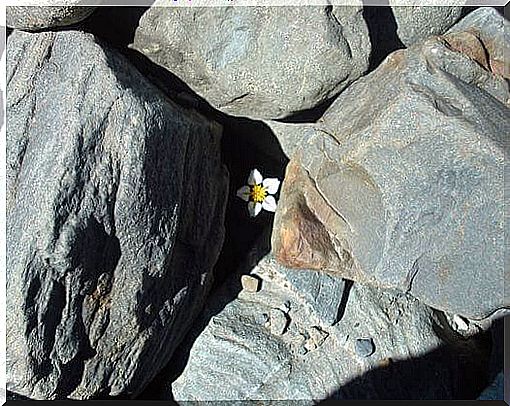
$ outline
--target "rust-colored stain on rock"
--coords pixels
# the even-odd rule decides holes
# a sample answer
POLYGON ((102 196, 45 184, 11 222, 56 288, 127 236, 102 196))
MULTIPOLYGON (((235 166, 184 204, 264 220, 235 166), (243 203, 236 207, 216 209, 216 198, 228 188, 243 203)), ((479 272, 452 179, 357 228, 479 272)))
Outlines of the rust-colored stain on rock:
POLYGON ((480 38, 473 33, 467 32, 461 32, 459 33, 454 33, 446 35, 444 38, 449 48, 465 55, 476 62, 490 72, 490 67, 485 48, 480 38))
POLYGON ((471 59, 475 61, 485 69, 490 72, 508 79, 510 76, 509 72, 505 70, 505 64, 503 60, 498 59, 496 53, 497 45, 486 38, 482 38, 482 35, 476 30, 471 30, 463 32, 449 34, 442 37, 450 48, 467 56, 471 59))
POLYGON ((279 244, 276 250, 275 254, 278 260, 283 264, 290 267, 315 269, 319 270, 326 269, 329 263, 329 253, 334 251, 327 232, 323 225, 316 219, 305 204, 301 202, 298 206, 291 209, 286 213, 284 223, 279 231, 279 244))
POLYGON ((333 265, 336 254, 328 232, 325 227, 312 211, 306 197, 308 193, 312 193, 313 188, 307 175, 300 165, 299 158, 295 158, 289 164, 282 189, 282 197, 279 204, 282 210, 279 214, 275 225, 273 239, 273 249, 276 259, 285 266, 296 268, 302 268, 318 270, 325 270, 333 265))

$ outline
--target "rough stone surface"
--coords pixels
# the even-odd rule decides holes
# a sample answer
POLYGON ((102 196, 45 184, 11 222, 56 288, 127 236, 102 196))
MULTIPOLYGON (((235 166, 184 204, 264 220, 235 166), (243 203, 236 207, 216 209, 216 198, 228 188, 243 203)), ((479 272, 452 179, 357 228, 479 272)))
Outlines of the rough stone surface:
POLYGON ((71 25, 80 22, 94 12, 95 7, 78 6, 84 2, 80 0, 65 0, 66 6, 61 5, 57 6, 53 5, 45 6, 8 6, 6 9, 6 23, 8 27, 28 31, 33 31, 61 27, 71 25))
POLYGON ((284 154, 288 157, 292 157, 297 149, 309 138, 315 133, 315 124, 311 123, 289 123, 271 120, 266 120, 265 123, 276 137, 281 147, 284 154))
POLYGON ((475 376, 479 379, 485 369, 482 361, 479 365, 475 359, 487 361, 489 354, 483 352, 476 338, 444 341, 434 312, 409 295, 365 287, 357 283, 351 288, 343 318, 333 326, 321 320, 319 314, 308 310, 314 306, 295 293, 307 285, 305 278, 294 278, 300 283, 292 288, 281 283, 290 273, 309 275, 314 274, 328 284, 331 279, 328 275, 310 270, 293 270, 282 267, 269 255, 262 260, 254 271, 264 280, 263 289, 255 296, 240 292, 237 298, 226 305, 219 313, 207 310, 215 308, 214 301, 222 297, 222 291, 216 293, 204 312, 208 323, 193 344, 184 369, 170 387, 171 380, 165 382, 160 392, 153 394, 158 398, 173 398, 177 401, 244 401, 249 400, 272 401, 281 400, 298 401, 302 404, 315 404, 317 400, 333 397, 341 399, 365 398, 378 399, 449 399, 463 396, 466 384, 475 376), (276 304, 285 300, 291 301, 290 321, 286 334, 272 335, 270 328, 257 322, 258 315, 270 312, 276 304), (377 350, 370 358, 360 358, 356 353, 355 338, 377 336, 377 350), (447 345, 449 350, 435 350, 447 345))
MULTIPOLYGON (((324 325, 331 326, 337 321, 341 311, 340 307, 344 296, 345 281, 340 278, 327 275, 322 275, 317 272, 296 272, 283 267, 278 268, 278 272, 272 272, 273 267, 267 267, 265 271, 267 273, 280 284, 293 292, 296 297, 300 298, 303 307, 307 308, 307 311, 311 318, 316 317, 316 321, 324 325)), ((290 305, 286 308, 290 311, 290 305)))
POLYGON ((228 7, 192 8, 156 7, 168 2, 159 0, 142 18, 134 39, 134 47, 179 77, 214 107, 229 114, 256 118, 277 119, 311 108, 336 95, 367 70, 370 51, 370 42, 368 30, 360 7, 319 6, 315 7, 228 7))
POLYGON ((74 398, 79 399, 112 396, 135 396, 167 362, 201 307, 210 284, 211 269, 217 259, 224 235, 224 215, 228 177, 219 158, 220 126, 169 101, 117 53, 97 43, 92 35, 71 31, 33 34, 14 31, 8 38, 7 73, 7 293, 7 389, 34 399, 74 398))
POLYGON ((279 309, 271 309, 270 314, 270 320, 271 333, 276 335, 280 335, 284 334, 287 327, 289 321, 287 317, 286 313, 279 309))
POLYGON ((449 44, 452 48, 464 53, 487 69, 510 80, 510 68, 507 59, 505 64, 505 56, 508 58, 510 51, 510 26, 507 20, 500 15, 493 7, 481 7, 469 14, 449 30, 446 37, 449 44))
MULTIPOLYGON (((317 269, 338 274, 348 279, 409 292, 433 307, 473 319, 483 318, 498 309, 510 305, 509 299, 504 297, 504 236, 510 232, 504 218, 504 192, 505 156, 508 152, 507 135, 510 131, 509 89, 505 79, 461 51, 463 40, 452 48, 450 34, 434 37, 407 50, 394 52, 376 71, 358 81, 341 94, 294 154, 287 170, 276 215, 272 241, 276 257, 287 266, 317 269)), ((501 43, 496 40, 486 51, 500 55, 501 43)), ((508 24, 496 15, 500 26, 508 24)))
MULTIPOLYGON (((426 39, 433 35, 439 35, 444 33, 460 19, 462 11, 462 6, 392 6, 392 10, 397 27, 397 34, 399 38, 404 45, 409 46, 426 39)), ((394 2, 390 1, 390 5, 394 2)))

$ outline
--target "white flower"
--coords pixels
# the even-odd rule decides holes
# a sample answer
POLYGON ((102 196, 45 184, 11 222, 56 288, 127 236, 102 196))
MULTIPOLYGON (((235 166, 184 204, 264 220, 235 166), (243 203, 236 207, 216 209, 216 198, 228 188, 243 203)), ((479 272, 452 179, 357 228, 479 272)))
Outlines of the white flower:
POLYGON ((280 181, 276 178, 271 178, 263 179, 262 175, 257 169, 253 169, 250 173, 247 183, 249 184, 237 190, 237 196, 248 202, 248 210, 251 217, 254 217, 259 214, 262 208, 273 213, 276 209, 276 201, 273 195, 277 193, 280 183, 280 181))

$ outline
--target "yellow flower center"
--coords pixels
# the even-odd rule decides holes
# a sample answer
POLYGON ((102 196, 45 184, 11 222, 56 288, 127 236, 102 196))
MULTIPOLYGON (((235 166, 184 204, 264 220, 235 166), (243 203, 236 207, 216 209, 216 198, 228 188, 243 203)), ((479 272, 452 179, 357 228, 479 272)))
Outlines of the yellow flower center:
POLYGON ((256 203, 261 203, 263 202, 267 195, 267 190, 261 185, 255 185, 250 187, 250 200, 256 203))

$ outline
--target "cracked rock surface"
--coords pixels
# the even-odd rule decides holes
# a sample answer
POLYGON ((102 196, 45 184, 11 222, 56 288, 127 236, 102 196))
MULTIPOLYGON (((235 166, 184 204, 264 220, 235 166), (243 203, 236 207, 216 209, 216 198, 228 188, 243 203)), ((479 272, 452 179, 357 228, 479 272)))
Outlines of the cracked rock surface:
POLYGON ((78 399, 113 396, 134 397, 167 362, 200 308, 209 288, 212 268, 217 259, 224 237, 223 221, 228 177, 219 159, 220 126, 174 104, 154 87, 119 54, 97 42, 92 35, 74 31, 33 34, 16 31, 8 37, 7 80, 7 242, 7 389, 34 399, 53 399, 67 397, 78 399))

